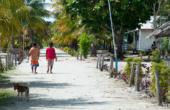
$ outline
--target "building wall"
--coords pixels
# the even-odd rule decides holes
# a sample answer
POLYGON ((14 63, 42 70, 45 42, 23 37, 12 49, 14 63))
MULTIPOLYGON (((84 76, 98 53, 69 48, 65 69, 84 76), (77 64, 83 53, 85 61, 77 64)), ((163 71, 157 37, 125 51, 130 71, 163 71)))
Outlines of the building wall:
POLYGON ((154 31, 149 29, 145 30, 143 29, 139 31, 139 40, 138 45, 139 45, 138 49, 140 50, 144 50, 151 49, 151 46, 155 40, 155 38, 153 37, 149 38, 151 39, 144 38, 152 32, 154 31))

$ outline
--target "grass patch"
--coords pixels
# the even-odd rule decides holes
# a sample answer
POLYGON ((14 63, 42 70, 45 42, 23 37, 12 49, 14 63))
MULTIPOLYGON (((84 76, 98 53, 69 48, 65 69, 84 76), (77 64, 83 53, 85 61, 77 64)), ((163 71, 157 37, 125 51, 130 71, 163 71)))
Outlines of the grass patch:
POLYGON ((3 76, 17 76, 28 75, 26 74, 14 73, 6 72, 2 73, 3 76))
POLYGON ((0 89, 0 103, 1 101, 0 106, 8 106, 12 104, 16 105, 15 104, 15 103, 9 100, 11 99, 15 96, 16 92, 15 91, 11 91, 3 89, 0 89))
POLYGON ((13 66, 8 69, 12 70, 17 69, 15 68, 17 67, 13 66))

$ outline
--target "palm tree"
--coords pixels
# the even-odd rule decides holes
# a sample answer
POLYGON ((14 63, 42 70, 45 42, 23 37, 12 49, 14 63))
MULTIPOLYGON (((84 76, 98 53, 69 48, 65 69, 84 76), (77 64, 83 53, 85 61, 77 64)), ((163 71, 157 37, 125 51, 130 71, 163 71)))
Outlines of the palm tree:
POLYGON ((24 29, 24 33, 23 37, 27 37, 26 36, 30 38, 32 41, 32 42, 36 40, 37 39, 39 39, 35 37, 40 36, 42 36, 42 39, 46 34, 46 30, 48 30, 48 23, 43 19, 41 18, 44 17, 48 17, 50 16, 50 12, 49 11, 45 9, 45 5, 41 2, 45 0, 25 0, 25 2, 27 6, 26 6, 29 10, 30 14, 29 18, 30 22, 25 26, 24 25, 23 31, 24 29))
POLYGON ((54 22, 51 26, 52 34, 53 34, 52 38, 53 42, 57 42, 57 43, 61 44, 65 43, 64 44, 68 43, 66 44, 70 44, 76 39, 77 39, 78 36, 81 35, 82 31, 84 31, 84 27, 81 23, 81 19, 76 17, 75 16, 75 20, 72 20, 70 17, 65 11, 62 5, 62 2, 57 2, 51 7, 55 8, 53 12, 51 13, 54 14, 56 16, 56 20, 54 22))
POLYGON ((23 18, 25 18, 26 21, 29 22, 27 18, 28 18, 29 14, 28 9, 26 8, 23 10, 19 11, 17 10, 27 5, 21 0, 0 0, 1 7, 0 8, 0 31, 2 38, 1 36, 1 41, 3 40, 7 40, 8 44, 8 51, 9 49, 9 44, 11 36, 13 36, 18 33, 18 30, 20 30, 22 26, 21 23, 23 18), (17 15, 20 14, 20 16, 17 15))

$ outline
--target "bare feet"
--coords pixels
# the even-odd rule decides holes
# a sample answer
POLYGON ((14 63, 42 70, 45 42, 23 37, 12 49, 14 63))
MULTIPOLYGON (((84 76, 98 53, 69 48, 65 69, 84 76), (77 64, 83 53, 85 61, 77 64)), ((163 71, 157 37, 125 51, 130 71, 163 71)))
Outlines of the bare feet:
POLYGON ((47 72, 48 74, 49 70, 48 68, 47 72))

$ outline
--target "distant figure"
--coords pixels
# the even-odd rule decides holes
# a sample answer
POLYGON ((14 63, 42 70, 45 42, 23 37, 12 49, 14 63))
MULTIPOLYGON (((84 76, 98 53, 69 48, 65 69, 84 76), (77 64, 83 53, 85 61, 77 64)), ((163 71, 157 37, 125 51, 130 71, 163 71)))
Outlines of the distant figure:
POLYGON ((49 46, 51 46, 46 49, 46 53, 47 67, 47 74, 49 71, 49 66, 50 68, 50 73, 52 73, 52 69, 54 64, 54 60, 55 58, 57 62, 57 57, 56 56, 55 49, 53 47, 53 43, 51 42, 50 41, 49 46))
POLYGON ((30 55, 31 57, 31 64, 32 74, 34 69, 34 73, 37 73, 36 70, 39 65, 38 60, 39 60, 39 56, 40 52, 38 48, 36 46, 38 45, 35 43, 33 43, 33 47, 30 49, 28 59, 29 60, 30 55))

